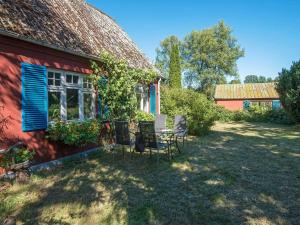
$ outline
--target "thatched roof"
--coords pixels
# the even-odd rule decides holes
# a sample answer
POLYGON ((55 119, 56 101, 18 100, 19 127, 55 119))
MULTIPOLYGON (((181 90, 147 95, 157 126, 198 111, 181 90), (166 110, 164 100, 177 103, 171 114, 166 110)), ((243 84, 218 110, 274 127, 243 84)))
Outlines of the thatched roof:
POLYGON ((216 86, 215 95, 214 97, 216 100, 221 99, 279 99, 279 96, 275 88, 275 83, 251 83, 247 84, 228 84, 218 85, 216 86))
POLYGON ((137 68, 153 68, 148 59, 142 54, 132 40, 128 36, 117 24, 113 19, 104 13, 90 5, 83 0, 0 0, 0 33, 13 35, 22 39, 55 47, 64 50, 92 57, 97 57, 102 51, 107 51, 119 58, 127 61, 130 66, 137 68))

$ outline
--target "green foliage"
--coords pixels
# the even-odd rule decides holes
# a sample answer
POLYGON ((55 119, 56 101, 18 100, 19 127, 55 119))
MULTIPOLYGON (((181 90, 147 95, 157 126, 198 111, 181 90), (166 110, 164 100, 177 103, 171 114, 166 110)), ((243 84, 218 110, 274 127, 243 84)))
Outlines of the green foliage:
POLYGON ((245 78, 244 83, 267 83, 274 82, 272 78, 268 77, 270 78, 267 78, 264 76, 251 75, 247 75, 245 78))
POLYGON ((284 107, 288 114, 292 117, 295 122, 300 123, 300 61, 296 62, 295 61, 289 70, 285 69, 284 68, 280 74, 279 72, 279 76, 277 85, 276 89, 279 93, 280 99, 284 107))
POLYGON ((140 121, 154 121, 154 119, 155 119, 153 114, 147 113, 143 111, 139 110, 136 112, 135 121, 139 122, 140 121))
POLYGON ((288 117, 287 113, 282 109, 280 109, 274 110, 266 107, 256 106, 252 106, 248 109, 250 110, 238 111, 230 111, 221 106, 216 105, 216 107, 217 117, 219 121, 227 122, 234 121, 260 122, 272 123, 283 124, 293 124, 292 120, 288 117))
POLYGON ((92 120, 87 120, 83 122, 59 122, 51 124, 48 128, 47 133, 48 131, 47 137, 48 139, 56 142, 58 141, 71 146, 85 146, 90 144, 94 144, 98 143, 99 134, 100 130, 100 123, 98 120, 94 119, 92 120))
POLYGON ((150 70, 134 69, 130 67, 126 62, 117 59, 109 53, 104 53, 100 55, 101 66, 96 62, 92 61, 91 65, 93 72, 90 77, 102 100, 101 103, 101 109, 106 107, 109 109, 108 120, 113 120, 117 119, 126 120, 134 118, 137 106, 137 102, 136 98, 135 89, 138 83, 144 84, 148 84, 156 79, 157 75, 156 71, 150 70), (104 77, 108 78, 108 82, 102 82, 104 77))
POLYGON ((214 27, 200 31, 193 31, 185 37, 183 45, 183 59, 185 62, 186 68, 185 80, 188 87, 197 86, 200 91, 204 93, 210 98, 212 98, 216 84, 221 84, 226 82, 226 76, 238 77, 236 61, 244 55, 244 50, 241 49, 236 40, 232 35, 232 31, 222 20, 214 27))
POLYGON ((170 61, 172 49, 173 46, 178 46, 180 50, 181 48, 181 43, 179 39, 175 36, 173 35, 166 38, 162 41, 161 40, 159 48, 156 49, 156 55, 157 53, 155 64, 156 68, 157 67, 161 74, 165 79, 165 83, 169 84, 169 77, 170 61))
POLYGON ((234 79, 236 80, 232 80, 231 79, 230 84, 241 84, 241 83, 240 79, 234 79))
POLYGON ((32 160, 35 154, 35 152, 33 151, 31 151, 26 148, 22 147, 23 148, 16 148, 11 151, 12 152, 6 153, 0 156, 0 167, 4 168, 9 169, 12 165, 21 163, 32 160))
POLYGON ((181 62, 179 50, 179 46, 177 45, 173 45, 172 47, 170 59, 170 63, 169 68, 170 66, 169 73, 169 77, 170 87, 175 88, 181 88, 181 62))
POLYGON ((206 96, 197 92, 193 90, 187 89, 176 89, 165 87, 161 87, 161 113, 168 115, 168 124, 173 123, 175 115, 182 115, 186 116, 188 124, 189 133, 193 135, 199 135, 206 134, 210 129, 216 119, 215 106, 214 108, 213 102, 209 101, 206 96))

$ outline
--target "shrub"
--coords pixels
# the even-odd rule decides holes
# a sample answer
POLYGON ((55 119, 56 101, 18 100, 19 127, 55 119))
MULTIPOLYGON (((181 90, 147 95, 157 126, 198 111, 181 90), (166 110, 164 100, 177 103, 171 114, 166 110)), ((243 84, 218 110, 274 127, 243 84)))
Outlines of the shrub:
POLYGON ((136 112, 135 121, 139 122, 140 121, 153 121, 154 119, 154 115, 153 115, 149 113, 144 112, 144 111, 139 110, 136 112))
POLYGON ((98 143, 99 134, 100 128, 100 124, 98 120, 94 119, 95 120, 89 120, 82 122, 58 122, 53 124, 48 128, 48 132, 47 137, 49 140, 62 142, 67 145, 76 146, 86 146, 86 145, 98 143))
POLYGON ((0 167, 8 169, 15 163, 15 164, 19 164, 24 162, 32 160, 34 156, 35 152, 33 151, 31 151, 24 147, 20 148, 15 148, 10 151, 12 152, 6 153, 1 155, 0 160, 0 167))
POLYGON ((230 111, 221 106, 216 106, 217 117, 219 121, 227 122, 232 121, 237 121, 258 122, 265 122, 283 124, 293 124, 293 122, 288 116, 284 109, 277 109, 275 110, 264 107, 256 106, 252 106, 248 109, 250 110, 238 111, 230 111))
POLYGON ((285 109, 290 116, 294 121, 299 123, 300 121, 300 61, 296 62, 295 61, 289 70, 285 69, 283 69, 281 73, 279 73, 278 83, 276 88, 279 94, 280 98, 281 101, 285 109))
POLYGON ((174 89, 166 87, 161 87, 161 113, 168 115, 168 125, 173 127, 173 122, 175 115, 181 115, 186 116, 188 124, 189 133, 193 135, 199 135, 207 133, 210 129, 214 122, 217 118, 215 108, 213 102, 208 100, 206 96, 195 91, 188 89, 174 89))

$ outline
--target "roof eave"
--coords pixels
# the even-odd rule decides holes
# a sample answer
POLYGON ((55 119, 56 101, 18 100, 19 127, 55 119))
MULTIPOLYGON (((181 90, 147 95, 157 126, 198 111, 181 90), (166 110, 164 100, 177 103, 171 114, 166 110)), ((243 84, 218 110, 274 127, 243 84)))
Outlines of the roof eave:
POLYGON ((27 42, 38 45, 53 49, 59 51, 74 55, 78 56, 92 60, 100 61, 100 58, 96 56, 77 52, 66 48, 62 48, 51 44, 46 43, 46 42, 34 40, 30 38, 26 37, 25 37, 14 32, 4 30, 0 28, 0 35, 1 35, 13 38, 27 42))

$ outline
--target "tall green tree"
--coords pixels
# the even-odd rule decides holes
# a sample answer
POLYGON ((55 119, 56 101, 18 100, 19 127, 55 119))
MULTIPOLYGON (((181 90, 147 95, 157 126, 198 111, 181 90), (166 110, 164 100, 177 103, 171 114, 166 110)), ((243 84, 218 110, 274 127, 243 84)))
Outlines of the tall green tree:
POLYGON ((169 83, 170 87, 177 88, 181 88, 181 62, 179 50, 179 46, 175 44, 172 47, 170 56, 169 71, 169 83))
POLYGON ((298 62, 294 62, 291 67, 290 69, 283 69, 281 73, 279 73, 278 81, 276 89, 279 93, 280 99, 284 107, 287 112, 295 121, 296 122, 300 123, 300 59, 298 62))
POLYGON ((173 35, 166 38, 162 41, 161 40, 160 45, 156 50, 156 55, 155 66, 157 67, 161 74, 165 79, 165 83, 169 83, 169 76, 170 62, 172 47, 174 46, 178 46, 180 51, 181 47, 181 43, 179 39, 175 36, 173 35))
POLYGON ((247 75, 245 78, 244 83, 264 83, 273 82, 273 79, 269 77, 270 78, 268 78, 264 76, 251 75, 247 75))
POLYGON ((185 84, 190 87, 192 86, 196 87, 210 98, 212 98, 216 84, 221 84, 226 82, 226 77, 230 76, 236 78, 238 75, 236 62, 239 58, 244 56, 244 50, 239 45, 234 37, 233 37, 231 28, 222 21, 215 26, 211 28, 199 31, 193 31, 185 37, 183 45, 183 59, 185 62, 185 84))

